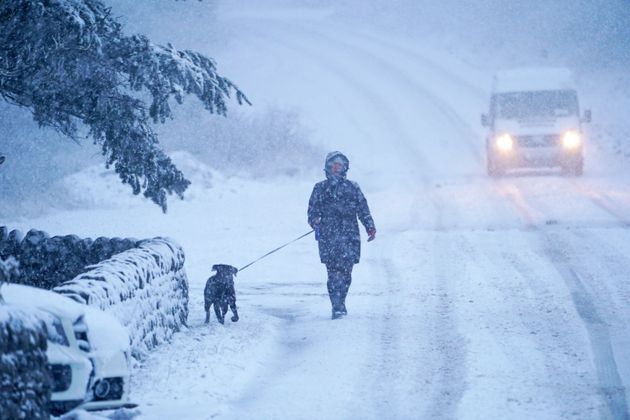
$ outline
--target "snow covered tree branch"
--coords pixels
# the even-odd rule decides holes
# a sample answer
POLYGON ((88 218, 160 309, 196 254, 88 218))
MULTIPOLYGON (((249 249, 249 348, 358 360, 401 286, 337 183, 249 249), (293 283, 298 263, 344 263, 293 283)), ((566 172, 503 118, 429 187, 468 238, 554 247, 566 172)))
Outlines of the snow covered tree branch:
POLYGON ((79 142, 79 124, 84 123, 94 141, 100 145, 108 167, 113 166, 123 182, 129 184, 135 194, 142 193, 166 211, 167 195, 172 194, 182 197, 189 183, 161 149, 151 123, 163 122, 172 116, 169 100, 182 103, 184 95, 196 95, 209 112, 225 115, 227 108, 226 102, 233 92, 238 104, 249 103, 245 95, 229 80, 219 75, 213 60, 193 51, 180 51, 170 45, 162 46, 152 44, 144 35, 125 36, 119 23, 110 16, 110 10, 98 0, 2 0, 0 4, 0 96, 12 103, 30 109, 39 125, 52 127, 79 142))

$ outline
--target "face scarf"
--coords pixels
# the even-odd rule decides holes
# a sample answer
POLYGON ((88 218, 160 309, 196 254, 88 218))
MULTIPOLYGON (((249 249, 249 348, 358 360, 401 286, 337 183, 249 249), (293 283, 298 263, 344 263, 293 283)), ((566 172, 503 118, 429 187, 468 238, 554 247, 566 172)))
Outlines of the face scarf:
POLYGON ((345 178, 341 175, 328 174, 327 178, 334 187, 342 181, 345 178))
POLYGON ((346 163, 341 157, 336 157, 328 162, 327 161, 326 171, 326 175, 329 182, 329 191, 332 196, 336 198, 337 194, 338 185, 345 179, 347 168, 346 163), (332 172, 332 167, 336 165, 342 165, 342 170, 337 175, 332 172))

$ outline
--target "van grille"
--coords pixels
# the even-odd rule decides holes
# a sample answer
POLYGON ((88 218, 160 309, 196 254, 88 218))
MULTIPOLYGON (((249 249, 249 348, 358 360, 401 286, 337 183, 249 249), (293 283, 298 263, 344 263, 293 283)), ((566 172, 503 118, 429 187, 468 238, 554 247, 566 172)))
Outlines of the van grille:
POLYGON ((519 147, 527 148, 542 147, 554 147, 560 145, 560 136, 556 135, 538 135, 534 136, 517 136, 516 140, 519 147))

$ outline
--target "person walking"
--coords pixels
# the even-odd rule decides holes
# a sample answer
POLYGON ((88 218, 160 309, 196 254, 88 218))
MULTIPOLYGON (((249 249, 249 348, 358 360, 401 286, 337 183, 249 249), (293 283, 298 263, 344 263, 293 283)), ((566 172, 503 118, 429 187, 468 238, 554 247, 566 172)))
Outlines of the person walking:
POLYGON ((325 167, 326 180, 320 182, 315 185, 309 201, 308 212, 308 223, 315 230, 318 241, 319 253, 321 262, 326 265, 328 275, 327 286, 332 308, 332 319, 336 319, 347 314, 345 302, 352 279, 351 276, 353 265, 359 263, 361 246, 359 228, 357 219, 361 221, 368 234, 368 242, 375 239, 376 231, 374 222, 369 209, 367 201, 357 183, 347 179, 346 175, 349 168, 349 160, 344 154, 338 151, 333 151, 326 156, 325 167))

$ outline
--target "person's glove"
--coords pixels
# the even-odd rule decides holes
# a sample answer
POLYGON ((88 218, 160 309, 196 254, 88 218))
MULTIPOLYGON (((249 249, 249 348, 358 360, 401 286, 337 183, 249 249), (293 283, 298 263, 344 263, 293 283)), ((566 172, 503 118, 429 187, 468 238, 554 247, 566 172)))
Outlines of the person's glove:
POLYGON ((373 227, 367 230, 368 236, 368 242, 369 242, 375 239, 376 231, 377 230, 373 227))
POLYGON ((321 230, 321 218, 316 218, 312 220, 311 225, 315 233, 315 240, 319 242, 321 230))

